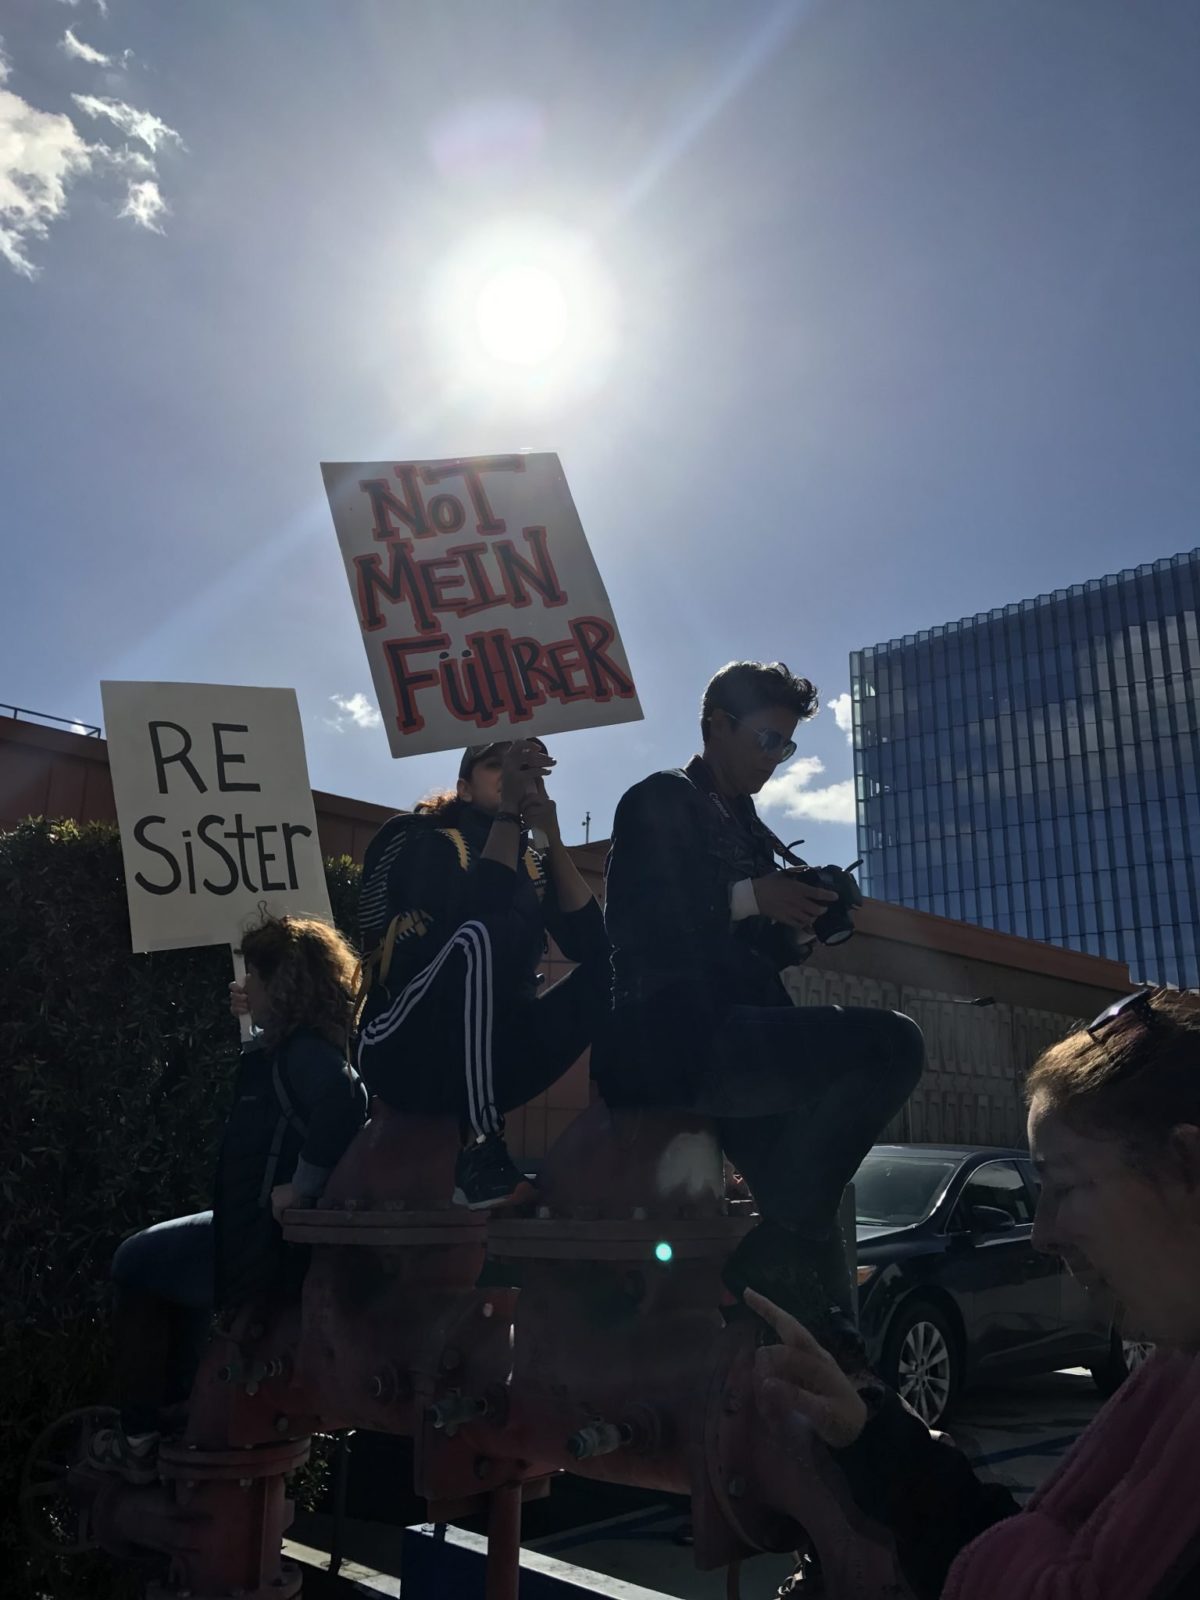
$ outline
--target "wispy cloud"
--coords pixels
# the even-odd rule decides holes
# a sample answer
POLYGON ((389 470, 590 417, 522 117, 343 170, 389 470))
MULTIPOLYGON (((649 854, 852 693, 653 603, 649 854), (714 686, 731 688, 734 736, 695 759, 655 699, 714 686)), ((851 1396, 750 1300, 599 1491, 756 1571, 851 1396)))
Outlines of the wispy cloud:
POLYGON ((852 825, 857 821, 853 778, 812 789, 812 780, 825 772, 825 763, 817 756, 805 756, 798 759, 770 780, 759 793, 758 801, 764 808, 778 810, 788 817, 852 825))
POLYGON ((848 743, 852 743, 852 703, 849 692, 844 692, 832 700, 826 702, 827 708, 832 711, 837 725, 844 733, 848 743))
MULTIPOLYGON (((0 258, 21 276, 33 280, 40 270, 30 255, 30 245, 45 239, 51 224, 66 214, 69 186, 82 177, 113 173, 125 181, 125 198, 118 214, 145 230, 160 233, 169 208, 160 189, 155 156, 168 144, 184 148, 180 134, 155 114, 114 99, 75 94, 71 98, 85 115, 111 123, 130 142, 119 146, 85 140, 69 115, 41 110, 6 86, 13 70, 0 39, 0 258)), ((60 43, 65 54, 92 65, 112 66, 112 58, 82 42, 69 27, 60 43)))
POLYGON ((153 113, 137 109, 124 102, 91 95, 72 94, 72 99, 83 112, 91 117, 110 121, 125 137, 138 140, 152 152, 157 152, 161 145, 171 142, 184 149, 182 136, 153 113))
MULTIPOLYGON (((0 87, 0 256, 20 275, 33 279, 38 270, 26 252, 29 244, 45 237, 49 227, 66 209, 68 184, 92 168, 93 153, 66 115, 42 111, 6 88, 0 87)), ((7 61, 0 48, 0 86, 10 75, 7 61)))
POLYGON ((94 47, 79 39, 71 27, 67 27, 58 45, 68 57, 90 64, 102 66, 112 66, 112 58, 94 47))
MULTIPOLYGON (((108 7, 107 0, 95 0, 96 6, 101 16, 107 18, 108 14, 108 7)), ((79 6, 81 0, 60 0, 60 2, 75 8, 79 6)))
POLYGON ((161 194, 157 182, 148 179, 129 183, 126 202, 120 213, 121 217, 131 219, 137 224, 151 231, 163 233, 158 220, 170 211, 161 194))
POLYGON ((336 694, 330 697, 331 702, 337 707, 338 714, 334 717, 325 719, 327 725, 339 732, 344 732, 349 725, 364 728, 372 728, 380 725, 382 720, 379 711, 363 693, 358 692, 348 697, 336 694))

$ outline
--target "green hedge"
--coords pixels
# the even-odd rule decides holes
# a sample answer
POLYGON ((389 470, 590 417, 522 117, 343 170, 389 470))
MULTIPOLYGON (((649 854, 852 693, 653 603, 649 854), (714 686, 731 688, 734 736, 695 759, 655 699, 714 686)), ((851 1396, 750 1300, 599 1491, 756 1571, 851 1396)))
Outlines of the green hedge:
MULTIPOLYGON (((132 955, 117 828, 32 820, 0 836, 0 955, 4 1000, 0 1013, 0 1066, 8 1082, 0 1113, 0 1571, 8 1574, 3 1593, 27 1600, 59 1594, 108 1596, 131 1591, 108 1561, 73 1563, 70 1576, 25 1550, 16 1510, 17 1482, 28 1446, 46 1424, 69 1409, 111 1397, 107 1274, 112 1251, 124 1236, 143 1225, 207 1206, 217 1138, 237 1051, 237 1029, 227 1010, 230 955, 223 948, 132 955)), ((353 937, 360 871, 347 857, 326 864, 334 919, 353 937)))

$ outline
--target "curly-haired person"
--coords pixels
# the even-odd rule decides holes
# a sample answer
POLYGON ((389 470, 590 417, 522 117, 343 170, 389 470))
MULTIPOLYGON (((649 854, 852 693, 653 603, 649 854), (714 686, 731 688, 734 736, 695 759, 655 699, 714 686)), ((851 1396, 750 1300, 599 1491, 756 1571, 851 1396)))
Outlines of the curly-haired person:
POLYGON ((290 1282, 278 1218, 290 1207, 313 1203, 366 1116, 366 1094, 346 1054, 355 1011, 358 964, 354 951, 332 927, 314 918, 267 917, 242 937, 246 981, 229 985, 233 1014, 250 1016, 254 1031, 242 1053, 217 1161, 212 1209, 154 1224, 123 1241, 113 1258, 114 1339, 121 1425, 96 1433, 88 1456, 92 1465, 135 1482, 153 1482, 162 1420, 186 1400, 214 1308, 235 1307, 253 1295, 290 1282))

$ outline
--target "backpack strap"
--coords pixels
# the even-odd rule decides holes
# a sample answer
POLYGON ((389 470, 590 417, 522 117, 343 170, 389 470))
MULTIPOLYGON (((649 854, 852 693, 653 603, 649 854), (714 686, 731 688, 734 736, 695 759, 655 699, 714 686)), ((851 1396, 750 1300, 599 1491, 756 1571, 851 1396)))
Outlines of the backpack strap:
POLYGON ((287 1090, 280 1066, 280 1052, 276 1051, 272 1066, 272 1082, 280 1112, 276 1122, 266 1163, 258 1200, 260 1207, 267 1203, 274 1184, 286 1131, 289 1126, 302 1140, 307 1137, 308 1125, 301 1119, 287 1090))
POLYGON ((539 853, 531 847, 527 846, 523 854, 523 862, 524 868, 533 885, 536 894, 539 901, 545 897, 547 882, 546 873, 543 861, 539 853))

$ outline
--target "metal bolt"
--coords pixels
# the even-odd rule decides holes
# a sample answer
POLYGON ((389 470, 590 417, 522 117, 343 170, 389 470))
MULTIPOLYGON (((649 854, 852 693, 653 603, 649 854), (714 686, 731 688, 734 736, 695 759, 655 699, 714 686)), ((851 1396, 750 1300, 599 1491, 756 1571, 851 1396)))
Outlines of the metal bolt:
POLYGON ((549 1220, 552 1214, 550 1207, 546 1206, 538 1206, 536 1216, 541 1220, 549 1220))
POLYGON ((640 1222, 647 1220, 647 1213, 646 1208, 638 1206, 634 1208, 632 1212, 632 1220, 640 1222))
POLYGON ((281 1434, 285 1434, 289 1431, 290 1423, 289 1418, 285 1415, 280 1414, 276 1419, 275 1424, 276 1431, 281 1434))
POLYGON ((238 1487, 243 1489, 248 1488, 251 1486, 253 1480, 248 1478, 238 1479, 238 1487))
POLYGON ((728 1489, 728 1493, 731 1498, 741 1498, 745 1493, 746 1485, 743 1477, 736 1475, 729 1480, 728 1489))
POLYGON ((494 1304, 490 1302, 485 1302, 481 1309, 483 1318, 491 1318, 495 1310, 494 1304))

